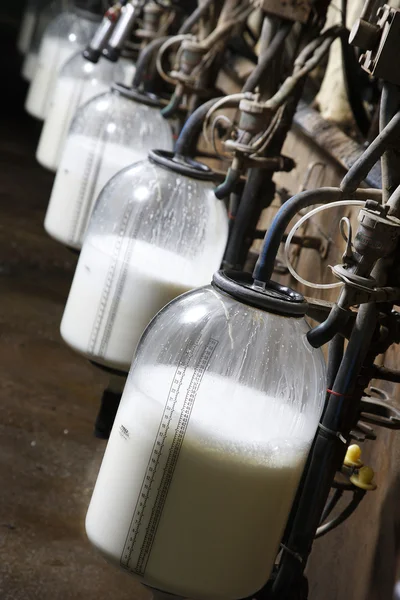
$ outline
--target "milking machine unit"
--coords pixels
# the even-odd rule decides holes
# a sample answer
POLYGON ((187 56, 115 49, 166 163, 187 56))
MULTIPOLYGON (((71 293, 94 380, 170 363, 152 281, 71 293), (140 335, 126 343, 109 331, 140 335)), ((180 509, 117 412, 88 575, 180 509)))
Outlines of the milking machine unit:
POLYGON ((215 80, 222 63, 221 58, 234 33, 241 30, 252 9, 228 0, 216 7, 210 2, 202 4, 183 23, 175 37, 157 37, 140 52, 132 87, 115 84, 110 92, 96 97, 79 109, 71 126, 61 159, 45 221, 46 230, 58 240, 77 250, 83 247, 61 328, 64 340, 112 375, 112 384, 104 393, 95 429, 99 437, 108 437, 118 405, 126 375, 140 334, 148 322, 164 304, 185 290, 207 283, 222 259, 227 236, 225 207, 211 194, 214 172, 181 153, 192 129, 189 122, 174 155, 171 130, 166 118, 191 113, 205 96, 217 96, 221 93, 215 87, 215 80), (88 250, 91 241, 101 238, 107 219, 110 225, 108 242, 97 257, 88 250), (90 332, 77 343, 73 331, 79 323, 92 323, 87 317, 92 308, 94 317, 90 332), (150 155, 150 163, 112 176, 123 167, 145 158, 148 151, 155 145, 160 149, 150 155), (148 261, 140 248, 142 244, 150 252, 160 246, 160 252, 148 261), (111 346, 116 343, 125 348, 119 358, 112 358, 111 346), (90 272, 92 278, 86 282, 94 293, 87 295, 82 274, 90 272), (179 46, 173 68, 169 67, 171 49, 179 46), (180 101, 166 99, 165 90, 172 90, 176 83, 174 96, 180 101), (89 235, 90 228, 97 219, 99 226, 98 235, 89 235), (98 271, 95 264, 110 261, 109 269, 98 271), (130 326, 136 319, 138 332, 129 336, 130 326), (92 222, 88 219, 100 192, 92 222), (208 27, 201 29, 199 25, 207 15, 208 27), (143 302, 135 292, 136 287, 143 290, 143 302), (203 244, 209 245, 207 257, 203 252, 203 244), (147 280, 139 263, 148 269, 147 280), (181 199, 186 193, 189 205, 181 199), (198 207, 192 202, 197 195, 198 207), (190 269, 198 272, 187 276, 190 269), (158 109, 164 106, 163 117, 158 109), (97 302, 101 308, 96 316, 97 302), (179 263, 179 254, 185 255, 179 263), (206 214, 210 220, 206 227, 206 214))
MULTIPOLYGON (((368 2, 349 39, 366 53, 359 58, 362 68, 383 80, 379 133, 349 171, 338 188, 323 188, 299 193, 283 204, 268 230, 252 275, 242 272, 261 212, 274 198, 273 172, 294 168, 293 160, 280 154, 308 74, 323 59, 335 39, 349 36, 343 24, 322 31, 328 2, 283 3, 265 0, 256 3, 263 12, 259 61, 239 93, 207 101, 193 112, 183 129, 173 155, 163 157, 165 167, 196 168, 196 144, 202 130, 222 155, 231 157, 231 165, 214 192, 229 205, 230 235, 224 258, 224 269, 215 275, 211 286, 172 301, 150 324, 140 342, 107 449, 87 517, 87 532, 95 547, 152 588, 187 598, 248 598, 303 600, 309 597, 304 572, 314 539, 329 532, 353 513, 367 491, 375 488, 373 469, 362 464, 359 448, 349 442, 372 436, 368 424, 398 429, 400 413, 368 387, 372 377, 399 382, 400 373, 374 365, 375 357, 400 341, 400 316, 393 307, 400 302, 400 283, 396 261, 400 228, 400 168, 398 151, 400 136, 400 78, 388 58, 395 51, 400 11, 385 6, 377 11, 368 2), (336 304, 322 306, 272 282, 277 253, 292 217, 315 204, 336 206, 343 202, 361 204, 355 235, 347 218, 341 221, 341 232, 347 244, 342 263, 331 270, 342 286, 336 304), (279 526, 261 525, 254 540, 241 509, 252 512, 252 524, 258 520, 255 463, 252 447, 268 469, 278 455, 281 468, 293 469, 301 448, 307 448, 306 465, 295 496, 276 479, 259 514, 280 516, 272 507, 274 491, 293 508, 279 526), (271 406, 295 411, 293 383, 276 374, 272 361, 277 360, 305 385, 302 414, 309 410, 311 401, 326 403, 308 446, 306 433, 289 426, 284 435, 271 406), (267 324, 269 318, 291 317, 293 324, 305 313, 321 323, 305 332, 294 329, 276 342, 280 327, 267 324), (320 356, 310 354, 315 362, 312 374, 289 357, 314 351, 329 342, 329 359, 326 377, 316 366, 320 356), (230 494, 240 496, 247 480, 247 493, 254 494, 251 510, 243 497, 230 516, 232 504, 218 487, 222 480, 231 484, 230 494), (382 167, 382 190, 360 187, 370 170, 380 159, 382 167), (249 480, 241 479, 241 491, 234 489, 233 466, 238 455, 249 480), (329 520, 330 513, 345 490, 351 498, 343 512, 329 520), (260 391, 271 397, 267 409, 254 399, 260 391), (272 379, 268 382, 251 370, 256 362, 272 379), (252 429, 251 418, 264 422, 263 435, 252 429), (262 335, 265 345, 253 360, 251 352, 262 335), (247 385, 246 408, 240 406, 240 385, 247 385), (221 116, 220 110, 236 107, 237 115, 221 116), (318 389, 320 377, 326 378, 323 392, 318 389), (239 332, 245 332, 249 322, 249 332, 241 342, 239 332), (277 388, 270 387, 276 376, 280 380, 277 388), (261 555, 265 566, 256 573, 261 555), (229 398, 230 407, 223 408, 223 398, 229 398), (269 562, 270 552, 280 560, 269 562), (241 541, 232 534, 242 530, 241 541), (304 351, 295 346, 303 339, 304 351), (267 433, 271 421, 277 428, 267 433), (203 447, 203 463, 197 445, 203 447)), ((179 83, 168 112, 180 104, 182 85, 190 85, 190 77, 176 77, 179 83)))
MULTIPOLYGON (((87 515, 86 528, 91 542, 106 556, 160 596, 208 599, 308 600, 308 586, 304 572, 314 539, 326 534, 350 516, 374 484, 374 471, 362 462, 360 448, 351 442, 375 438, 371 426, 400 429, 400 414, 379 390, 368 388, 371 378, 400 382, 400 372, 375 365, 375 358, 400 340, 400 272, 398 268, 400 218, 400 68, 393 58, 399 51, 400 10, 368 0, 350 34, 343 23, 325 28, 330 0, 202 0, 186 19, 182 17, 183 2, 131 0, 113 5, 99 25, 98 13, 80 42, 88 62, 117 61, 125 44, 134 42, 139 54, 132 86, 113 84, 113 89, 80 108, 69 132, 46 218, 48 233, 81 253, 60 330, 66 342, 111 376, 96 423, 96 435, 110 438, 87 515), (353 71, 361 68, 381 86, 379 130, 338 186, 303 191, 284 201, 266 233, 257 229, 261 213, 276 197, 274 173, 293 170, 296 158, 281 153, 310 73, 324 61, 337 38, 353 71), (341 264, 331 267, 340 288, 337 302, 321 304, 273 281, 280 245, 294 240, 287 230, 292 218, 317 204, 317 211, 346 204, 360 206, 356 232, 345 217, 339 226, 346 245, 341 264), (380 160, 382 189, 363 188, 369 170, 380 160), (344 493, 351 498, 344 510, 332 519, 331 514, 344 493), (266 235, 256 261, 249 251, 254 240, 266 235), (180 132, 172 152, 170 120, 175 118, 180 132), (62 179, 75 173, 67 159, 83 170, 76 183, 62 179), (239 91, 223 90, 223 74, 239 91), (327 371, 320 348, 329 343, 327 371), (304 317, 319 323, 311 329, 304 317), (132 356, 133 362, 123 391, 132 356)), ((349 81, 349 98, 361 132, 366 121, 360 118, 362 101, 349 81)))

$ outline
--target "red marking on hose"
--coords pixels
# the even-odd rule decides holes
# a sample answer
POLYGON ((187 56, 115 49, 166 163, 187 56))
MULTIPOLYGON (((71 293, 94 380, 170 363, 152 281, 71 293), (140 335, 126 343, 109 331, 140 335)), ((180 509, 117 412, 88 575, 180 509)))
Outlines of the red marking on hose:
POLYGON ((330 389, 327 389, 327 392, 332 395, 339 397, 350 398, 352 397, 352 394, 344 394, 337 392, 334 391, 330 389))

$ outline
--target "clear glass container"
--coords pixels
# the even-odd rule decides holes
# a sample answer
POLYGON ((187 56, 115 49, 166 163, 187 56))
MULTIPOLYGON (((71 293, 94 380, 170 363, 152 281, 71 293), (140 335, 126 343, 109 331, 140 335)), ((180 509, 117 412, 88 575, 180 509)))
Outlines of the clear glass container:
POLYGON ((134 68, 132 61, 121 59, 115 63, 102 58, 96 63, 90 62, 83 57, 82 52, 74 54, 61 69, 56 81, 49 108, 42 131, 37 151, 36 158, 41 165, 53 171, 57 170, 69 128, 78 108, 93 98, 109 90, 110 86, 113 82, 124 82, 132 80, 134 68))
POLYGON ((31 82, 25 106, 28 113, 37 118, 42 120, 46 117, 50 104, 55 83, 60 69, 76 51, 85 47, 93 36, 98 26, 98 20, 95 15, 85 16, 79 11, 64 12, 54 19, 47 27, 40 46, 35 74, 31 82))
POLYGON ((42 1, 42 8, 38 10, 34 29, 30 43, 25 55, 22 67, 21 74, 24 79, 28 81, 32 80, 36 72, 40 47, 44 33, 51 22, 53 20, 63 12, 67 12, 71 7, 71 0, 54 0, 50 1, 42 1))
POLYGON ((200 600, 249 598, 266 583, 272 570, 292 504, 323 409, 326 384, 323 354, 308 344, 306 334, 309 328, 304 318, 283 317, 240 302, 211 285, 181 296, 159 312, 144 333, 131 368, 87 514, 86 529, 89 539, 106 558, 127 570, 146 585, 187 598, 200 600))
POLYGON ((46 0, 28 0, 25 7, 22 18, 17 38, 17 48, 21 55, 25 55, 29 50, 40 11, 46 4, 46 0))
POLYGON ((99 196, 84 242, 61 324, 61 336, 70 346, 94 362, 116 369, 128 372, 136 346, 147 324, 162 307, 178 295, 209 282, 214 271, 219 268, 226 244, 228 232, 227 214, 224 204, 215 199, 213 182, 193 179, 161 167, 149 159, 131 166, 116 175, 107 185, 99 196))
POLYGON ((172 132, 169 124, 161 115, 159 109, 136 102, 115 90, 114 90, 93 99, 79 109, 72 123, 64 147, 52 191, 44 225, 47 232, 58 241, 77 250, 81 248, 94 203, 103 187, 118 171, 131 164, 147 157, 147 152, 155 147, 171 151, 173 144, 172 132))

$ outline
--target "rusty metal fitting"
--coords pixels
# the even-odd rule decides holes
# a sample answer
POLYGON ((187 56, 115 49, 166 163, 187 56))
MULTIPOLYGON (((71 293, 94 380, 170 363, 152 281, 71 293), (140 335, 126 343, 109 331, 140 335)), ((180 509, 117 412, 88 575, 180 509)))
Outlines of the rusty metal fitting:
POLYGON ((378 9, 377 14, 378 19, 376 23, 372 23, 363 19, 359 19, 354 26, 349 39, 350 43, 360 48, 366 52, 360 56, 360 63, 363 69, 371 75, 396 85, 400 85, 400 63, 392 58, 397 55, 399 51, 400 27, 400 10, 389 6, 388 4, 378 9))
POLYGON ((255 7, 262 9, 265 13, 293 21, 297 21, 301 23, 306 24, 308 21, 315 3, 314 0, 292 0, 289 2, 286 0, 252 0, 255 7))
POLYGON ((143 16, 142 27, 136 30, 135 35, 140 38, 150 40, 154 39, 157 35, 160 26, 160 22, 163 12, 162 8, 155 3, 151 2, 144 6, 143 11, 143 16))
POLYGON ((200 65, 204 56, 209 51, 197 43, 190 40, 184 40, 181 46, 179 65, 179 70, 173 70, 169 73, 172 78, 188 87, 194 87, 198 78, 198 74, 193 75, 194 69, 200 65))
POLYGON ((238 128, 240 131, 244 131, 253 135, 263 131, 270 121, 274 113, 271 109, 267 107, 262 103, 252 100, 244 99, 239 102, 240 118, 238 128))

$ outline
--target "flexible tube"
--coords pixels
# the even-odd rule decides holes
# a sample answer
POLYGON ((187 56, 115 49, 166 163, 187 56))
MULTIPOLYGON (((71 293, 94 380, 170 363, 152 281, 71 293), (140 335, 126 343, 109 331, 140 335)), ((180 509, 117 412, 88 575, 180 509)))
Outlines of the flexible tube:
POLYGON ((257 86, 262 78, 266 73, 272 62, 276 57, 290 32, 293 24, 289 21, 283 23, 273 38, 270 44, 263 55, 260 58, 257 67, 254 69, 243 87, 242 92, 252 92, 257 86))
POLYGON ((289 256, 289 252, 291 241, 294 235, 303 223, 313 216, 327 209, 340 206, 364 206, 366 202, 357 200, 341 200, 317 207, 302 217, 292 228, 286 240, 284 249, 286 264, 292 276, 298 281, 304 285, 316 289, 331 289, 343 286, 343 282, 339 282, 327 284, 318 284, 307 281, 298 274, 290 262, 289 256))

